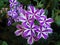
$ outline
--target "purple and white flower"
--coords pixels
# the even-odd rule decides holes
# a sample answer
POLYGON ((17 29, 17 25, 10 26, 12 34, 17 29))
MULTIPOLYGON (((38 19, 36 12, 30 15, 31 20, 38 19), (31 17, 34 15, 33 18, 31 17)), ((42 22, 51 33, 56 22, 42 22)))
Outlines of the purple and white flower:
MULTIPOLYGON (((10 8, 11 8, 8 12, 8 16, 11 17, 12 17, 12 19, 16 22, 20 22, 21 20, 22 24, 21 25, 19 24, 16 26, 17 30, 16 29, 15 34, 16 36, 20 36, 20 35, 25 38, 27 39, 27 43, 31 45, 35 42, 33 41, 37 41, 41 38, 47 39, 48 35, 48 34, 53 32, 51 28, 49 27, 52 25, 50 25, 53 21, 53 19, 51 18, 47 18, 45 14, 43 13, 45 13, 44 9, 40 9, 40 10, 35 8, 34 6, 28 6, 28 10, 23 9, 23 5, 18 5, 18 4, 17 0, 9 0, 10 4, 10 8), (37 20, 39 23, 39 25, 35 25, 34 21, 37 20), (15 9, 15 7, 16 7, 16 8, 15 9)), ((9 20, 8 23, 10 26, 12 22, 11 23, 11 19, 7 19, 9 20)))
POLYGON ((9 16, 7 25, 9 26, 13 23, 13 19, 10 17, 9 16))
POLYGON ((26 30, 23 32, 24 37, 30 36, 30 35, 34 36, 35 35, 35 31, 37 27, 38 26, 34 25, 33 21, 32 23, 28 23, 28 25, 26 22, 24 23, 23 24, 26 30))
POLYGON ((24 28, 22 25, 19 24, 15 27, 19 29, 15 31, 15 35, 18 36, 22 35, 25 29, 24 28))
POLYGON ((50 28, 46 28, 41 26, 35 31, 39 34, 37 34, 37 38, 40 38, 38 39, 42 38, 47 39, 48 35, 48 33, 52 33, 52 29, 50 28))
POLYGON ((37 21, 39 21, 41 26, 48 27, 50 27, 52 22, 53 22, 53 19, 52 18, 48 18, 45 16, 41 16, 41 18, 37 21))
POLYGON ((40 10, 35 8, 34 6, 28 6, 28 10, 27 10, 29 15, 29 19, 30 18, 38 19, 39 18, 40 10))
POLYGON ((10 4, 10 7, 13 7, 17 5, 18 4, 17 0, 9 0, 10 4))
POLYGON ((11 16, 13 19, 18 17, 18 15, 15 9, 12 9, 8 11, 8 16, 11 16))

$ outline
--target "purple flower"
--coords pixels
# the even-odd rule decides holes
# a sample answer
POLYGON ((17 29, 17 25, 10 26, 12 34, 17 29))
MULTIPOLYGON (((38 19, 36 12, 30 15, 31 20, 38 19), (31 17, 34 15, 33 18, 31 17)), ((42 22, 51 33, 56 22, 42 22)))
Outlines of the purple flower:
POLYGON ((20 16, 22 12, 24 15, 23 11, 24 13, 23 5, 21 3, 18 7, 17 5, 17 9, 20 16))
POLYGON ((27 38, 27 43, 29 44, 33 44, 34 41, 38 41, 40 39, 36 37, 35 31, 38 27, 36 25, 35 26, 33 22, 30 23, 29 24, 25 23, 23 24, 25 28, 25 31, 23 33, 23 37, 26 38, 27 38))
POLYGON ((41 26, 35 31, 39 34, 37 34, 37 38, 39 38, 40 40, 41 37, 45 39, 47 39, 48 35, 48 33, 52 33, 52 29, 49 27, 50 28, 46 28, 41 26))
POLYGON ((8 11, 8 16, 10 16, 14 19, 15 17, 16 19, 18 15, 15 9, 10 9, 12 10, 8 11))
POLYGON ((53 19, 52 18, 48 18, 45 16, 41 16, 39 20, 40 24, 41 25, 45 27, 50 27, 50 25, 53 21, 53 19))
POLYGON ((9 0, 10 4, 10 7, 16 6, 18 4, 17 0, 9 0))
POLYGON ((30 36, 30 35, 34 36, 35 35, 35 31, 37 27, 36 24, 35 26, 33 22, 27 24, 26 22, 24 23, 23 24, 25 28, 25 31, 23 33, 24 37, 30 36))
POLYGON ((28 10, 29 18, 39 19, 37 18, 39 18, 40 10, 35 8, 34 6, 28 6, 28 10))
POLYGON ((35 20, 33 18, 29 18, 29 15, 26 10, 22 10, 22 14, 21 12, 19 18, 22 23, 27 22, 25 23, 29 23, 35 20))
POLYGON ((8 19, 8 21, 7 25, 10 26, 12 24, 13 20, 10 16, 8 19))
POLYGON ((23 26, 18 24, 18 25, 15 27, 19 29, 15 31, 15 35, 18 36, 23 34, 24 30, 25 30, 23 26))

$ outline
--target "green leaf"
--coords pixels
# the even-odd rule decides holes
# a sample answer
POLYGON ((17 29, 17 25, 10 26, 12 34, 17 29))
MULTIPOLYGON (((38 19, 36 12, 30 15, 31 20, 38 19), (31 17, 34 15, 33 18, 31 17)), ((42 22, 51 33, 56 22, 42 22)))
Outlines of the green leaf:
POLYGON ((53 9, 52 11, 52 18, 56 17, 55 16, 55 13, 53 9))
POLYGON ((35 7, 40 8, 44 7, 42 6, 44 5, 40 2, 37 2, 37 6, 35 7))
POLYGON ((17 24, 21 24, 23 22, 16 22, 12 24, 12 26, 16 26, 17 24))
POLYGON ((0 1, 0 10, 4 5, 3 1, 0 1))
POLYGON ((6 41, 3 41, 2 45, 8 45, 6 41))
POLYGON ((60 45, 60 41, 58 42, 57 43, 56 45, 60 45))
POLYGON ((37 25, 39 25, 39 21, 35 20, 34 19, 34 24, 37 25))
POLYGON ((45 15, 48 15, 48 11, 49 10, 45 9, 45 15))
POLYGON ((57 25, 60 25, 60 16, 56 16, 55 21, 57 25))

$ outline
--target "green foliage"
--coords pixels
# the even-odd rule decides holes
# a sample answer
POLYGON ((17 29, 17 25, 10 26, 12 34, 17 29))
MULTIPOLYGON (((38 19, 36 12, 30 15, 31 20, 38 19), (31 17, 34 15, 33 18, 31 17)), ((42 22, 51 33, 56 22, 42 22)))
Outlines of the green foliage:
POLYGON ((17 0, 20 2, 24 4, 25 5, 26 5, 30 4, 30 0, 17 0))
POLYGON ((40 2, 38 2, 36 7, 39 8, 43 8, 43 4, 40 2))
POLYGON ((6 41, 3 41, 2 45, 8 45, 6 41))
POLYGON ((56 43, 56 45, 60 45, 60 41, 56 43))
POLYGON ((56 16, 55 20, 58 26, 59 24, 60 26, 60 16, 56 16))
POLYGON ((0 10, 4 7, 9 7, 7 5, 9 4, 8 0, 0 0, 0 10))

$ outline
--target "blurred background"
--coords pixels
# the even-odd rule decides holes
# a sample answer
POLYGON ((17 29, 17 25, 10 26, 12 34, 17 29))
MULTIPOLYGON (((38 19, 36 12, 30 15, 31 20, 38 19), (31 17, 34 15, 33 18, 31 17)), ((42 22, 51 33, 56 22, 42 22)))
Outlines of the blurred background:
MULTIPOLYGON (((44 40, 45 39, 40 39, 40 40, 36 42, 35 41, 33 45, 60 45, 60 0, 16 0, 18 1, 23 4, 24 4, 25 9, 28 5, 34 5, 35 7, 40 9, 43 8, 45 9, 45 15, 49 18, 50 17, 54 19, 54 21, 51 25, 52 30, 53 28, 53 32, 51 35, 50 33, 48 39, 44 40)), ((17 24, 15 23, 10 26, 7 26, 8 18, 7 12, 10 8, 9 7, 9 0, 0 0, 0 45, 28 45, 26 39, 22 38, 21 36, 17 37, 15 36, 14 32, 16 29, 15 25, 17 24)))

